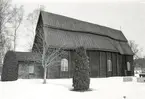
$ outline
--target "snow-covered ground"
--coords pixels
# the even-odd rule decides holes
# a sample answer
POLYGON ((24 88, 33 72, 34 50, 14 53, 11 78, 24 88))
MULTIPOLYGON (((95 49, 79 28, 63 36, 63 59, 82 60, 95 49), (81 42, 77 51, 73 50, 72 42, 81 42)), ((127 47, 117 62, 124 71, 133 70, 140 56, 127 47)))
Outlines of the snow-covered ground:
POLYGON ((47 79, 47 84, 42 84, 43 80, 41 79, 20 79, 16 81, 10 82, 1 82, 0 80, 0 99, 124 99, 123 97, 126 96, 126 98, 125 99, 145 99, 145 83, 139 83, 136 81, 136 77, 133 77, 133 81, 131 82, 123 82, 123 77, 112 77, 108 78, 91 78, 91 82, 90 87, 92 90, 93 91, 81 92, 70 91, 72 88, 72 79, 47 79))

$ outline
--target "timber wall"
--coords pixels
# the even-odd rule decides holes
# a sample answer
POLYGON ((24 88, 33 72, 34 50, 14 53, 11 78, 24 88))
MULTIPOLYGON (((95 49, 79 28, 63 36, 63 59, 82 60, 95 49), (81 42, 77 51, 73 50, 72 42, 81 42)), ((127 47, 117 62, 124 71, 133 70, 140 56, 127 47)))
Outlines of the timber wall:
MULTIPOLYGON (((92 50, 88 50, 87 52, 88 58, 89 56, 90 73, 90 77, 103 77, 120 76, 132 76, 134 72, 133 65, 133 56, 126 55, 122 55, 118 53, 109 52, 92 50), (108 69, 107 61, 110 60, 111 60, 112 64, 112 68, 110 72, 108 69), (130 62, 131 68, 131 69, 129 72, 127 69, 127 62, 130 62)), ((73 71, 75 64, 75 56, 74 51, 70 51, 66 50, 64 54, 60 56, 56 59, 56 63, 52 65, 52 66, 48 68, 47 73, 47 78, 72 78, 73 76, 73 71), (61 71, 61 59, 65 59, 64 58, 68 60, 68 71, 61 71)), ((33 77, 32 75, 31 77, 28 71, 29 66, 30 62, 29 64, 25 63, 18 63, 22 65, 19 66, 19 78, 43 78, 43 67, 41 66, 36 66, 36 64, 34 64, 35 69, 33 77)), ((39 65, 41 65, 40 63, 39 65)))
MULTIPOLYGON (((132 76, 134 72, 133 72, 134 70, 132 65, 133 63, 133 56, 126 55, 122 55, 118 53, 109 52, 101 51, 92 50, 88 50, 87 52, 88 58, 89 56, 90 73, 90 77, 103 77, 120 76, 132 76), (111 60, 112 64, 112 71, 109 71, 108 68, 107 64, 107 60, 111 60), (129 72, 127 69, 127 62, 130 62, 131 69, 129 72)), ((63 54, 59 60, 66 58, 68 61, 68 71, 61 71, 61 65, 60 63, 56 65, 55 65, 48 69, 48 77, 46 78, 72 78, 73 76, 73 69, 75 65, 75 56, 74 51, 66 51, 66 53, 63 57, 63 54)))

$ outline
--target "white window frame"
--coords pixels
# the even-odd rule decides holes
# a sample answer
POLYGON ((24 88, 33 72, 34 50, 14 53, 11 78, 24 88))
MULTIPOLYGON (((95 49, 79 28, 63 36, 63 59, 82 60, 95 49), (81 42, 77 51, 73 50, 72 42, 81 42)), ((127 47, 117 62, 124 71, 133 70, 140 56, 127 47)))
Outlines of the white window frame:
POLYGON ((127 71, 131 71, 131 66, 129 60, 127 63, 127 71))
POLYGON ((112 61, 111 60, 107 60, 107 63, 108 71, 112 71, 112 61))
POLYGON ((61 60, 61 71, 68 71, 68 59, 64 58, 62 59, 61 60))

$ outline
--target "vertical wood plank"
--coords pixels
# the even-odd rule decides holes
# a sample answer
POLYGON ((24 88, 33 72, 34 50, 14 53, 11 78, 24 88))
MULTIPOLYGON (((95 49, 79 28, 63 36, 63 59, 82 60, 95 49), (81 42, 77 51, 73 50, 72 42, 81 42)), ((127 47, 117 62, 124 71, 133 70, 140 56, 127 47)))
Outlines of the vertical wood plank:
POLYGON ((112 65, 113 69, 112 67, 113 71, 113 76, 117 76, 117 58, 116 60, 117 56, 116 58, 116 53, 112 53, 112 65))
POLYGON ((100 52, 101 56, 100 54, 101 58, 100 57, 101 61, 100 72, 100 77, 106 77, 106 73, 107 75, 106 70, 106 53, 104 52, 100 52))
POLYGON ((99 56, 97 51, 91 51, 89 52, 90 62, 90 71, 91 69, 90 73, 91 71, 90 76, 93 77, 99 77, 99 56))
POLYGON ((125 55, 122 55, 122 75, 125 76, 126 76, 126 73, 125 72, 127 68, 125 67, 127 67, 126 64, 126 59, 125 55))
POLYGON ((118 61, 119 57, 118 59, 118 53, 116 53, 116 64, 117 72, 116 76, 119 76, 119 59, 118 61))

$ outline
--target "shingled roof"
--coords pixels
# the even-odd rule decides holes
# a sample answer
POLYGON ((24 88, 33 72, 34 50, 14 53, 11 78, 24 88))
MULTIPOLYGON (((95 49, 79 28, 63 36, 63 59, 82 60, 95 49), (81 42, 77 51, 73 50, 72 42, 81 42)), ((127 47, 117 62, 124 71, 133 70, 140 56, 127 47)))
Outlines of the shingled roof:
MULTIPOLYGON (((127 40, 121 31, 107 27, 98 25, 96 24, 86 22, 71 18, 64 16, 51 13, 47 12, 41 11, 39 17, 36 30, 41 24, 43 27, 43 31, 45 35, 47 42, 48 45, 55 46, 59 46, 66 45, 64 46, 68 49, 72 49, 81 46, 83 46, 88 49, 96 49, 105 51, 118 52, 121 54, 124 54, 133 55, 133 53, 127 42, 127 40)), ((37 34, 37 30, 36 32, 36 36, 38 36, 37 34)), ((36 43, 36 40, 33 42, 36 43)))
POLYGON ((107 36, 114 39, 123 41, 127 41, 127 40, 124 35, 123 35, 121 31, 107 27, 91 23, 86 22, 79 20, 75 19, 60 15, 55 14, 42 11, 41 12, 43 23, 43 25, 50 27, 56 28, 58 29, 62 29, 72 31, 83 32, 87 32, 96 34, 104 36, 107 36))

